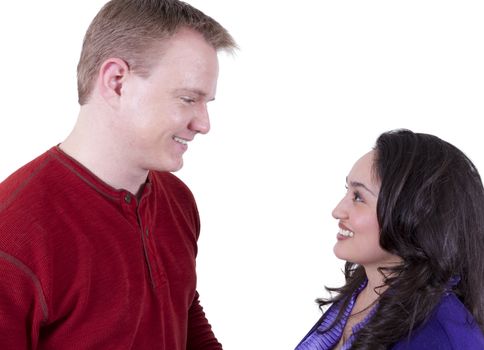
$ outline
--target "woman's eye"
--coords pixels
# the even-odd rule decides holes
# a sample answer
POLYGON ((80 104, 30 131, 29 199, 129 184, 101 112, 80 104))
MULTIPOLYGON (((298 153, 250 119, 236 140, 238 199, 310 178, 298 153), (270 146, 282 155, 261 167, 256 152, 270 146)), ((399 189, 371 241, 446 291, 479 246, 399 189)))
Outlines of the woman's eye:
MULTIPOLYGON (((352 200, 355 202, 364 202, 363 198, 362 197, 358 191, 353 191, 352 194, 352 200)), ((345 185, 345 186, 346 191, 347 195, 350 190, 348 186, 349 185, 345 185)))
POLYGON ((363 202, 363 198, 361 196, 359 192, 355 191, 354 193, 353 191, 353 201, 358 202, 363 202))

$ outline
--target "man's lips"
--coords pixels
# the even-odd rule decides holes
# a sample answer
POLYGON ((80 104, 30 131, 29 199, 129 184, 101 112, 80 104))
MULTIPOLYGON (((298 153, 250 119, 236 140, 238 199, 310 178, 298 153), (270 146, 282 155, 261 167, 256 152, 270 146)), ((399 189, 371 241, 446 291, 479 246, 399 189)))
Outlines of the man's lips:
POLYGON ((173 140, 181 144, 186 145, 187 145, 190 140, 191 142, 191 140, 179 137, 180 136, 173 136, 173 140))

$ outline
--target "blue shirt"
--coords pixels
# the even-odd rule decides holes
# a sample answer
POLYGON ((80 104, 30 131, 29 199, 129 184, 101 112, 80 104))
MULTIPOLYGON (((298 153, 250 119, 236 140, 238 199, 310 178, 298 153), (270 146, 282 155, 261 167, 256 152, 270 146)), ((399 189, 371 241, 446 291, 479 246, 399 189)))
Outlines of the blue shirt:
POLYGON ((484 350, 484 335, 471 314, 457 297, 454 293, 448 293, 442 297, 441 301, 431 315, 427 322, 413 331, 409 339, 403 339, 394 345, 391 350, 484 350))
MULTIPOLYGON (((344 328, 354 306, 357 297, 363 288, 368 284, 366 280, 352 295, 347 306, 343 312, 343 316, 338 323, 333 325, 342 306, 343 301, 340 301, 332 305, 308 334, 300 343, 295 350, 329 350, 334 348, 338 343, 343 333, 344 328)), ((342 345, 342 350, 346 350, 350 348, 354 338, 353 334, 363 327, 373 315, 376 309, 374 307, 366 318, 352 328, 352 334, 348 340, 342 345)))
MULTIPOLYGON (((450 292, 443 296, 440 302, 424 324, 412 331, 410 337, 401 340, 389 348, 392 350, 484 350, 484 335, 471 314, 454 294, 450 292)), ((354 305, 357 296, 364 286, 363 284, 352 296, 349 304, 345 311, 341 320, 334 326, 328 330, 339 312, 340 304, 333 304, 296 348, 296 350, 330 350, 334 348, 341 338, 344 327, 354 305)), ((375 312, 375 307, 366 318, 352 329, 354 335, 365 325, 375 312)), ((343 350, 350 349, 353 339, 352 335, 343 346, 343 350)))

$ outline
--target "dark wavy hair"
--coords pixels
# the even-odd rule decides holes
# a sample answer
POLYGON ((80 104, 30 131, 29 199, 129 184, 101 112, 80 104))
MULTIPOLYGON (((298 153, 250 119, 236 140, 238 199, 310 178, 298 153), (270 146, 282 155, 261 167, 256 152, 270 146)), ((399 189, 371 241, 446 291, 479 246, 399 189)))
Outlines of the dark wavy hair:
MULTIPOLYGON (((457 148, 433 135, 417 133, 407 130, 395 130, 381 134, 376 142, 373 169, 381 184, 377 205, 377 216, 380 228, 380 244, 383 249, 402 258, 402 264, 391 268, 380 268, 387 289, 379 297, 375 314, 356 335, 351 350, 369 349, 373 350, 386 349, 396 342, 410 336, 412 331, 427 320, 445 292, 451 289, 472 314, 480 328, 484 331, 484 189, 479 173, 470 159, 457 148)), ((347 284, 339 288, 325 288, 330 292, 337 292, 335 297, 316 300, 322 306, 341 301, 344 308, 355 290, 365 281, 366 275, 363 267, 347 261, 344 272, 347 284)))

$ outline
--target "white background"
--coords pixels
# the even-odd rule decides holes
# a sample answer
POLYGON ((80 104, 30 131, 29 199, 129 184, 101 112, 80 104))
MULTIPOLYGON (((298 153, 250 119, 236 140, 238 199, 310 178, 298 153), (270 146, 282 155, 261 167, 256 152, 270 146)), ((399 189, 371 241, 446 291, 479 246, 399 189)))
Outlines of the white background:
MULTIPOLYGON (((324 295, 323 285, 340 285, 342 263, 334 258, 332 253, 337 227, 330 211, 344 193, 344 179, 355 160, 370 149, 379 134, 390 129, 403 127, 440 136, 465 151, 482 171, 484 167, 482 128, 479 124, 484 112, 484 5, 482 1, 408 0, 404 1, 238 0, 190 0, 191 4, 215 18, 230 30, 241 48, 235 57, 222 54, 217 100, 211 106, 212 129, 210 135, 197 137, 185 157, 185 168, 177 174, 192 188, 197 199, 202 219, 202 233, 198 260, 199 286, 203 305, 219 339, 227 350, 292 349, 320 316, 314 298, 324 295)), ((77 117, 76 67, 84 31, 105 0, 2 1, 0 7, 1 73, 0 96, 0 181, 20 166, 66 137, 77 117)))

